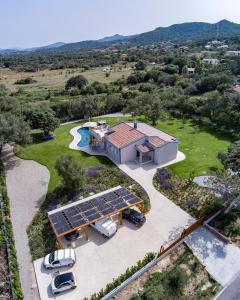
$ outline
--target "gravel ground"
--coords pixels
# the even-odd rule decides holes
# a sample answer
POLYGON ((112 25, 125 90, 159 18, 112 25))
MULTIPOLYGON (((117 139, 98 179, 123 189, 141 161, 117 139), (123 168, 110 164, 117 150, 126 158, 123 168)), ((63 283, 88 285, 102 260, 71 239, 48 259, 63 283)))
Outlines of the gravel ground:
POLYGON ((38 300, 39 298, 35 276, 30 252, 26 230, 32 220, 34 215, 44 200, 47 192, 47 189, 50 176, 48 169, 34 161, 28 160, 22 160, 14 155, 12 146, 6 145, 3 149, 2 155, 6 174, 6 180, 11 209, 11 216, 12 222, 18 261, 20 269, 20 278, 25 300, 38 300))

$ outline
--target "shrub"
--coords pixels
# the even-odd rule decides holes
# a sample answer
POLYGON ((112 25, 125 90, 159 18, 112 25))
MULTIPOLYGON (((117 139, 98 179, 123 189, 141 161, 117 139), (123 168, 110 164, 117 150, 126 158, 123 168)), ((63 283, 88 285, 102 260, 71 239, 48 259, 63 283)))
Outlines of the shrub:
POLYGON ((225 230, 227 231, 225 232, 229 235, 227 236, 234 237, 240 236, 240 224, 236 222, 234 223, 232 223, 227 226, 225 230))
POLYGON ((30 84, 38 82, 30 77, 26 77, 28 78, 22 79, 17 80, 14 84, 30 84))

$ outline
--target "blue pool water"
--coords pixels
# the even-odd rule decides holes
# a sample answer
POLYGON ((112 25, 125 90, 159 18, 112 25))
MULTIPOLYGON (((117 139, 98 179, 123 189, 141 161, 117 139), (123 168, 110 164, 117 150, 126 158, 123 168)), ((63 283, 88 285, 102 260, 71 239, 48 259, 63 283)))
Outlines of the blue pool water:
POLYGON ((87 127, 82 127, 84 128, 80 128, 79 127, 78 132, 81 136, 81 139, 79 143, 78 144, 79 147, 84 147, 89 145, 90 139, 90 135, 89 128, 87 127))

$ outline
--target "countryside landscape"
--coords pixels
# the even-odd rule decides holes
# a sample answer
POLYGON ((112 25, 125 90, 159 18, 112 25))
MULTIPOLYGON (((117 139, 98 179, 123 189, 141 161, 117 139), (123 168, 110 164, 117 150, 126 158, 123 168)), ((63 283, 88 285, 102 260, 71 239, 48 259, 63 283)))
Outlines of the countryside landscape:
MULTIPOLYGON (((203 1, 200 11, 172 1, 180 11, 164 15, 166 7, 152 0, 152 7, 142 0, 138 5, 140 19, 132 13, 133 3, 106 3, 109 14, 94 0, 94 13, 87 3, 75 3, 70 7, 66 0, 57 7, 45 2, 37 5, 38 11, 25 2, 13 11, 16 21, 2 35, 0 48, 0 300, 92 299, 143 300, 187 299, 226 300, 240 299, 240 103, 240 22, 235 16, 235 9, 240 5, 234 0, 236 7, 230 10, 230 3, 219 3, 217 17, 211 9, 205 17, 204 10, 208 5, 216 5, 216 1, 203 1), (44 19, 48 25, 48 30, 35 23, 21 37, 11 31, 20 29, 31 17, 39 18, 41 9, 50 9, 44 19), (112 19, 124 9, 127 21, 120 25, 112 19), (69 24, 62 25, 56 14, 66 16, 67 11, 69 24), (191 18, 185 18, 184 9, 193 11, 191 18), (153 8, 162 10, 159 19, 153 8), (83 27, 90 17, 93 24, 83 27), (70 17, 79 13, 79 20, 70 17), (19 16, 27 19, 19 23, 19 16), (102 18, 101 12, 109 17, 102 18), (156 29, 149 29, 154 23, 156 29), (73 28, 71 24, 80 25, 73 28)), ((7 4, 0 4, 7 14, 10 8, 7 4)), ((9 21, 5 15, 1 23, 9 21)))

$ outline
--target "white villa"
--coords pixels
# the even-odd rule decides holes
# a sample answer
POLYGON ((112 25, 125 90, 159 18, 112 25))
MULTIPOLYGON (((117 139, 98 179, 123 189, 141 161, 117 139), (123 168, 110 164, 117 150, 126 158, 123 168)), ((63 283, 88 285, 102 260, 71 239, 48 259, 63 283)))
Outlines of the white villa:
POLYGON ((158 165, 164 163, 171 161, 177 157, 179 140, 175 137, 168 134, 145 123, 136 121, 132 122, 122 122, 110 127, 105 123, 99 125, 90 129, 90 141, 89 146, 95 151, 104 152, 116 163, 122 163, 134 161, 141 164, 144 163, 153 162, 158 165))

